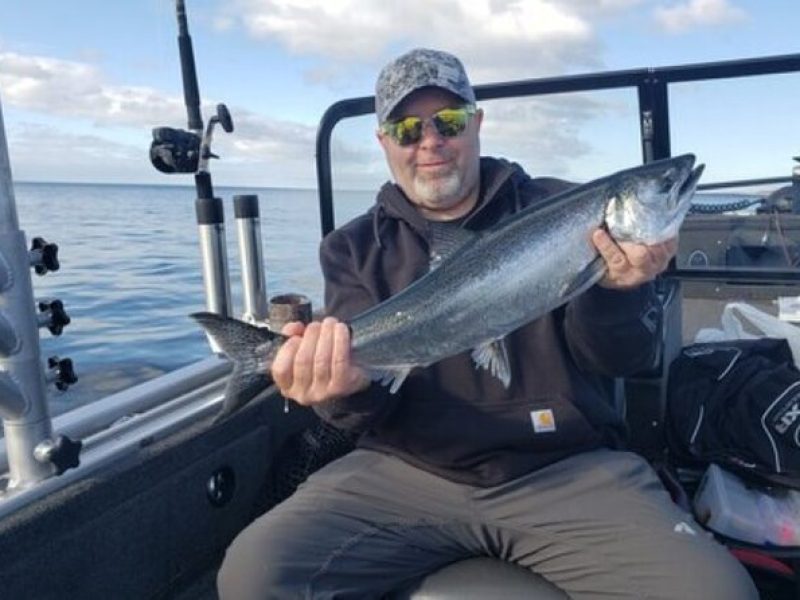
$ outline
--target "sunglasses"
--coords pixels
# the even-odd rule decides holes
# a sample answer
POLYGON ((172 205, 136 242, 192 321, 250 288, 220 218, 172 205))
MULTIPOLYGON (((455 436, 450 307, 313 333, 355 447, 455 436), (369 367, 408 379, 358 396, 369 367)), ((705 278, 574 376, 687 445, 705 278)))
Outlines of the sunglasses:
POLYGON ((431 122, 440 136, 447 138, 457 137, 464 132, 471 116, 475 114, 476 109, 472 104, 458 108, 445 108, 438 111, 426 120, 415 116, 410 116, 395 120, 384 122, 380 127, 381 131, 389 136, 400 146, 406 146, 418 143, 422 137, 425 125, 431 122))

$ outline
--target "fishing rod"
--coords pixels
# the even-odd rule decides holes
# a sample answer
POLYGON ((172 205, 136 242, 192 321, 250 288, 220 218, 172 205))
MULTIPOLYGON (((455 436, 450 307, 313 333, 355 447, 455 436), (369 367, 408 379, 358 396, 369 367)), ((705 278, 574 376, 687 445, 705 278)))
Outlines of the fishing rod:
MULTIPOLYGON (((224 227, 224 208, 221 198, 215 197, 210 170, 210 160, 218 157, 211 150, 214 128, 218 123, 227 134, 233 132, 233 123, 230 113, 224 104, 219 104, 204 129, 199 88, 191 36, 189 34, 185 0, 175 0, 178 29, 178 42, 184 97, 188 120, 186 130, 167 127, 154 127, 150 153, 151 163, 160 171, 166 173, 193 173, 197 195, 196 204, 197 223, 199 228, 207 311, 231 317, 231 297, 224 227)), ((244 288, 245 317, 252 321, 265 318, 267 313, 258 217, 258 197, 253 195, 234 196, 244 288)), ((213 350, 220 351, 215 343, 209 339, 213 350)))
POLYGON ((178 27, 178 42, 184 98, 188 119, 188 130, 177 129, 169 127, 156 127, 153 131, 153 140, 150 151, 151 161, 158 170, 165 173, 194 173, 199 197, 213 197, 213 189, 209 169, 209 158, 220 158, 210 150, 214 127, 219 123, 225 132, 230 133, 234 130, 232 118, 225 104, 217 104, 215 115, 211 117, 204 131, 200 102, 200 95, 191 36, 189 34, 185 0, 176 0, 176 11, 178 27))

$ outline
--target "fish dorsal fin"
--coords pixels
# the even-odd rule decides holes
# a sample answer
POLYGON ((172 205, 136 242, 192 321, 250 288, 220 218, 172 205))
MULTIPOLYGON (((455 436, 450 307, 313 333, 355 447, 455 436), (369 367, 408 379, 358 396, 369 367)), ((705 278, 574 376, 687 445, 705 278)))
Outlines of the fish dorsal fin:
POLYGON ((475 232, 463 228, 457 224, 445 222, 437 222, 431 221, 429 225, 431 232, 431 257, 430 270, 437 268, 441 262, 458 251, 478 236, 475 232))
POLYGON ((561 303, 565 302, 581 294, 600 280, 606 272, 606 265, 604 259, 598 256, 588 265, 565 287, 560 296, 561 303))
POLYGON ((510 367, 507 352, 503 338, 484 343, 474 349, 472 353, 472 358, 479 367, 489 370, 491 374, 499 379, 503 384, 506 389, 509 387, 511 379, 510 367))
POLYGON ((248 323, 209 312, 199 312, 189 315, 202 326, 229 358, 235 361, 245 360, 251 357, 254 349, 268 342, 284 339, 284 335, 273 332, 266 328, 257 327, 248 323))

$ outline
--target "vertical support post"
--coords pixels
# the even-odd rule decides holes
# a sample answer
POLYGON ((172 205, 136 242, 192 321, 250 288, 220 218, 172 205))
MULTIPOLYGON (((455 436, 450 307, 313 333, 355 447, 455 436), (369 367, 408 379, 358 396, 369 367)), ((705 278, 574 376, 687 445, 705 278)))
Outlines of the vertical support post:
POLYGON ((638 85, 638 91, 642 147, 643 161, 646 163, 671 156, 667 83, 659 80, 654 71, 638 85))
POLYGON ((52 427, 47 405, 46 384, 41 362, 37 316, 34 302, 29 255, 24 233, 19 230, 9 158, 1 107, 0 108, 0 269, 3 273, 0 295, 0 319, 6 326, 0 328, 4 341, 0 346, 0 415, 3 419, 4 434, 9 464, 8 491, 25 488, 52 475, 56 470, 50 462, 37 459, 34 451, 43 442, 49 442, 52 436, 52 427))

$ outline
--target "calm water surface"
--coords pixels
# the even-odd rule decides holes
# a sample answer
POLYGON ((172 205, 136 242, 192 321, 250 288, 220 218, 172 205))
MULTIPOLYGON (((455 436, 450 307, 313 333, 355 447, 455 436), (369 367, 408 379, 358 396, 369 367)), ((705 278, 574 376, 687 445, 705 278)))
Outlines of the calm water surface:
MULTIPOLYGON (((16 183, 15 190, 20 225, 29 241, 37 235, 59 245, 60 270, 41 277, 33 275, 35 298, 60 298, 73 321, 59 338, 41 329, 42 356, 72 357, 80 381, 66 392, 52 391, 52 407, 55 414, 208 356, 206 338, 187 315, 205 307, 193 187, 118 185, 16 183)), ((262 239, 268 295, 297 291, 310 297, 315 307, 321 307, 322 284, 317 255, 320 232, 316 191, 310 190, 218 188, 214 192, 225 200, 227 241, 233 305, 238 314, 242 310, 239 260, 232 200, 233 194, 256 193, 260 199, 262 239)), ((372 204, 373 192, 341 192, 337 197, 337 223, 342 223, 372 204)))

